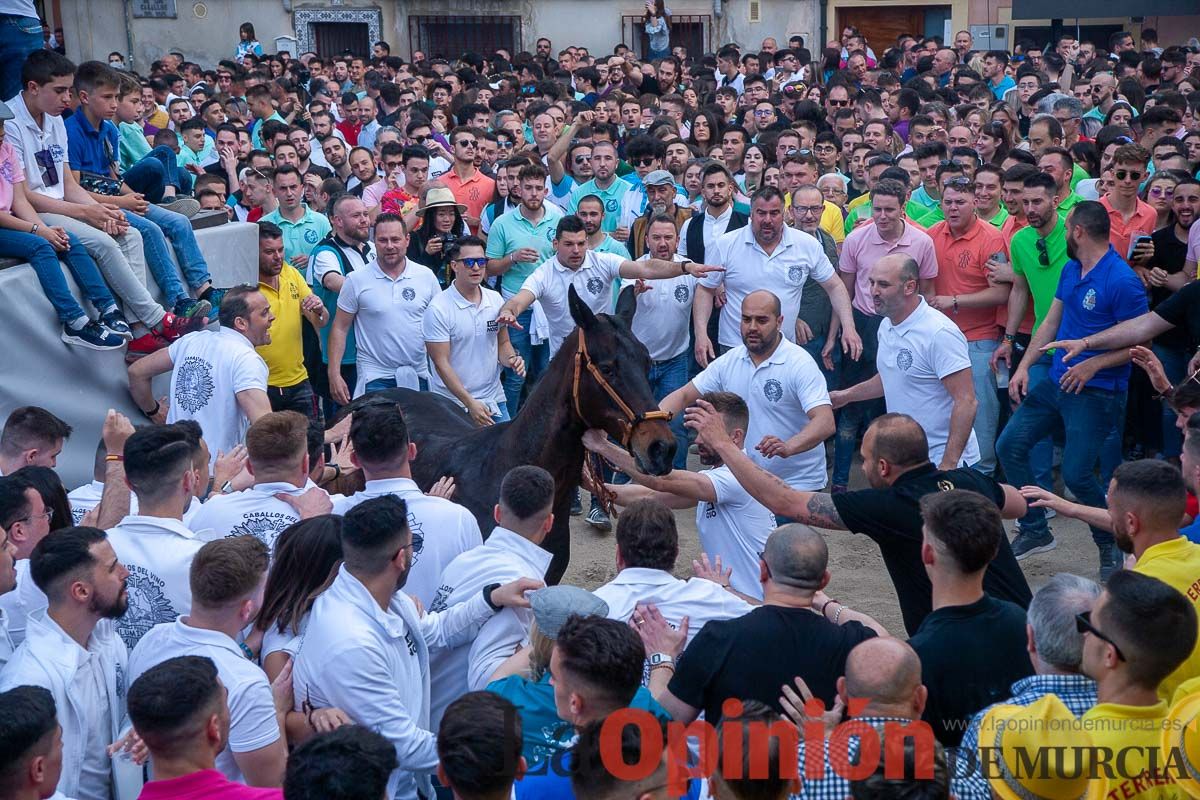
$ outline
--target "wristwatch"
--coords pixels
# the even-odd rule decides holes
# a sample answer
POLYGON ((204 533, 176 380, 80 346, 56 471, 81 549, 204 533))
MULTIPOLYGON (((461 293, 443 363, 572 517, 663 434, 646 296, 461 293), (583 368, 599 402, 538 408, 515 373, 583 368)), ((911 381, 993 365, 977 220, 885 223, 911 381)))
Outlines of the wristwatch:
POLYGON ((687 268, 691 264, 696 262, 686 259, 681 262, 681 270, 683 276, 689 276, 690 274, 687 268))
POLYGON ((669 666, 673 667, 675 664, 675 658, 667 653, 658 652, 650 655, 649 658, 649 664, 652 669, 659 666, 669 666))
POLYGON ((494 603, 491 597, 494 590, 498 589, 502 585, 497 582, 486 585, 483 589, 483 597, 488 606, 495 612, 499 612, 502 607, 494 603))

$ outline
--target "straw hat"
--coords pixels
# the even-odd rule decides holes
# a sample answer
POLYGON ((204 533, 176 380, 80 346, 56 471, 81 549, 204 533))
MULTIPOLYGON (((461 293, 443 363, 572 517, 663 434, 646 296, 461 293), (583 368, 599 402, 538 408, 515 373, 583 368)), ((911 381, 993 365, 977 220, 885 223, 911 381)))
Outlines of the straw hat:
POLYGON ((423 203, 416 212, 418 216, 423 216, 427 210, 442 207, 456 207, 461 214, 467 211, 467 206, 457 203, 452 191, 448 188, 442 187, 433 187, 427 190, 423 203))
POLYGON ((1093 769, 1093 747, 1090 735, 1080 722, 1055 694, 1048 694, 1028 706, 997 705, 985 714, 979 729, 979 764, 994 794, 1004 800, 1099 800, 1105 796, 1106 781, 1088 779, 1093 769), (1030 775, 1030 764, 1040 765, 1030 775))

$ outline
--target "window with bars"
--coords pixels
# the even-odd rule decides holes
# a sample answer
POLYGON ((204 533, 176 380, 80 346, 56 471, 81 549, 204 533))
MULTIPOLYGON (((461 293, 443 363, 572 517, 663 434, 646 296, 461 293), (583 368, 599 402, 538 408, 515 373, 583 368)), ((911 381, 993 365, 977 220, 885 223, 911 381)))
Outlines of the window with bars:
MULTIPOLYGON (((670 27, 670 43, 672 47, 681 46, 687 48, 689 55, 695 56, 713 49, 709 40, 712 20, 711 15, 672 15, 670 27)), ((649 38, 644 29, 645 20, 643 16, 626 15, 622 17, 622 41, 631 47, 637 58, 644 59, 649 51, 649 38)))
POLYGON ((521 41, 522 19, 518 16, 470 16, 457 15, 453 16, 409 16, 410 52, 420 50, 430 58, 442 57, 453 60, 469 51, 485 55, 493 53, 497 48, 505 48, 511 53, 517 52, 521 41))

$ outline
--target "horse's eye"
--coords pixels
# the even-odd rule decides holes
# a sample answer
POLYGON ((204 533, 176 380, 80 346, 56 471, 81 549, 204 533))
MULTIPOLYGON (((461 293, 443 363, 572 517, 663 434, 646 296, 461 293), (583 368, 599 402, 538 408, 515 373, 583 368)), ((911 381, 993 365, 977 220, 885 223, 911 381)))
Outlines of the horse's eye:
POLYGON ((601 363, 599 366, 600 371, 605 375, 613 375, 615 372, 613 365, 609 363, 601 363))

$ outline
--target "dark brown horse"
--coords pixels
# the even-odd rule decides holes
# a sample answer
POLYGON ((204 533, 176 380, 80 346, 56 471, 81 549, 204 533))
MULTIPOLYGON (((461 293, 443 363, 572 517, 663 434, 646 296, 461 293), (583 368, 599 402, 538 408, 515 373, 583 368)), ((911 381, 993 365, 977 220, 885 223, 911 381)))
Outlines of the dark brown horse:
MULTIPOLYGON (((588 428, 600 428, 625 446, 645 473, 662 476, 671 470, 676 444, 666 420, 654 413, 658 410, 647 378, 651 362, 646 348, 630 333, 637 302, 632 287, 621 292, 615 314, 595 315, 571 288, 569 292, 569 310, 578 327, 569 335, 513 421, 483 428, 474 427, 458 405, 440 395, 403 389, 390 389, 370 395, 394 397, 405 412, 411 437, 418 447, 412 466, 415 481, 425 491, 441 476, 453 476, 457 487, 454 499, 472 512, 485 536, 495 527, 493 513, 503 475, 516 466, 532 464, 545 468, 555 479, 554 525, 543 545, 554 557, 545 579, 557 584, 566 569, 570 553, 569 509, 574 488, 579 485, 585 452, 581 437, 588 428)), ((351 411, 361 403, 361 399, 349 405, 351 411)))

